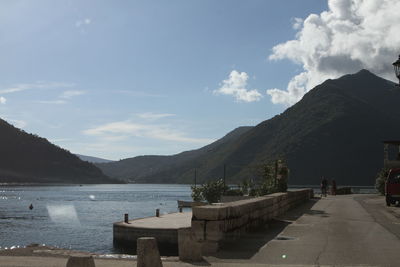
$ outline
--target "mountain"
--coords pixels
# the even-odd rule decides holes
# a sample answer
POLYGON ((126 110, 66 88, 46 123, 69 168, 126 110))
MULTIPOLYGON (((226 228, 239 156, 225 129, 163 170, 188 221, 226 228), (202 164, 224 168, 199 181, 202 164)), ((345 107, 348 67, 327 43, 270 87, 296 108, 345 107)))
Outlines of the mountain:
POLYGON ((106 163, 96 164, 103 172, 116 178, 132 182, 141 183, 191 183, 194 178, 194 170, 198 169, 200 178, 202 168, 198 168, 200 165, 207 161, 208 155, 215 153, 223 153, 224 148, 232 145, 241 136, 253 127, 239 127, 220 139, 211 144, 199 149, 184 152, 170 156, 140 156, 121 160, 110 163, 106 163))
POLYGON ((102 171, 92 164, 81 160, 76 156, 68 151, 52 144, 45 139, 33 134, 29 134, 9 124, 5 121, 0 119, 0 183, 102 183, 118 183, 122 182, 108 177, 102 173, 102 171))
POLYGON ((78 156, 81 160, 86 161, 92 163, 105 163, 114 162, 111 160, 109 160, 101 158, 90 156, 83 155, 77 154, 74 155, 78 156))
POLYGON ((136 182, 146 182, 150 183, 163 182, 179 183, 184 182, 189 183, 193 182, 193 171, 197 168, 198 182, 222 177, 225 163, 227 182, 236 182, 246 178, 256 178, 261 163, 284 157, 290 169, 289 184, 319 184, 322 176, 336 180, 338 184, 355 185, 373 185, 376 174, 383 164, 383 140, 392 139, 400 139, 400 89, 391 82, 377 76, 366 70, 362 70, 354 74, 350 74, 334 80, 328 80, 312 89, 296 104, 289 108, 285 112, 244 131, 237 132, 233 131, 234 138, 222 139, 206 147, 172 156, 143 156, 110 163, 97 165, 108 175, 136 182), (123 173, 117 169, 123 165, 123 173))

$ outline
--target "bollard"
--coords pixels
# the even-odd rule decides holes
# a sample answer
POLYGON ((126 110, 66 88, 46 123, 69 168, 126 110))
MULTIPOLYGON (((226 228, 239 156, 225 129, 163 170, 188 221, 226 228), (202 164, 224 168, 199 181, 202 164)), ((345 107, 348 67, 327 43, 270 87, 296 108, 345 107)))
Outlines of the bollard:
POLYGON ((95 267, 95 265, 93 257, 89 255, 73 255, 69 257, 66 267, 95 267))
POLYGON ((129 223, 128 214, 126 214, 128 213, 124 214, 124 221, 125 223, 129 223))
POLYGON ((160 215, 160 209, 156 209, 156 217, 159 217, 160 215))
POLYGON ((156 239, 153 237, 142 237, 137 239, 137 267, 162 267, 162 264, 158 248, 156 239))
POLYGON ((181 214, 183 210, 182 207, 179 207, 179 211, 181 214))
POLYGON ((196 237, 194 233, 190 227, 188 228, 182 228, 178 229, 178 241, 179 259, 182 261, 189 261, 200 262, 203 260, 202 255, 202 243, 197 241, 196 237))

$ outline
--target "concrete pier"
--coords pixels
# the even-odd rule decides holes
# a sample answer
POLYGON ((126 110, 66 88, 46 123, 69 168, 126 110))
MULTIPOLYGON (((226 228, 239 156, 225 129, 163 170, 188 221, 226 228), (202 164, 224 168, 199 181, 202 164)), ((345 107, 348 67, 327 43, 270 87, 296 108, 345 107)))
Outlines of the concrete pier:
POLYGON ((158 217, 150 217, 131 220, 127 223, 123 221, 114 223, 113 228, 114 243, 117 248, 126 248, 126 251, 135 252, 137 239, 141 237, 156 237, 160 252, 163 255, 177 255, 178 249, 178 229, 187 228, 191 226, 192 212, 186 212, 184 213, 174 213, 162 215, 158 217))

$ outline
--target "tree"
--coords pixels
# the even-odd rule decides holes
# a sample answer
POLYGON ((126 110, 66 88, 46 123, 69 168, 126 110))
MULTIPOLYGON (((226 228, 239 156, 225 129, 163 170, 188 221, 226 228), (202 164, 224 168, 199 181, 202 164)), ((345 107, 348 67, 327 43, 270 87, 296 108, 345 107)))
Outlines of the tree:
POLYGON ((287 181, 289 170, 284 160, 275 160, 274 162, 265 163, 262 167, 262 182, 258 189, 254 193, 259 196, 279 192, 287 192, 287 181))

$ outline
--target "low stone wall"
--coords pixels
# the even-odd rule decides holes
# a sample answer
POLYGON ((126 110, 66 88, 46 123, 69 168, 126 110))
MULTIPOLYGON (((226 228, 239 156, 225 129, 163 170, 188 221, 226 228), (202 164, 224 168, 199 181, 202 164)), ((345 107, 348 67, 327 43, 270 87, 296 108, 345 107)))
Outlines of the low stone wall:
POLYGON ((256 197, 252 196, 222 196, 220 202, 223 203, 232 202, 242 200, 252 199, 256 197))
POLYGON ((209 255, 216 252, 222 242, 228 239, 237 238, 252 228, 260 226, 264 224, 273 218, 284 213, 289 209, 299 205, 313 197, 313 189, 298 189, 296 190, 291 190, 285 193, 277 193, 266 196, 226 203, 196 207, 192 209, 193 213, 190 232, 188 229, 178 232, 179 236, 179 252, 182 259, 189 260, 193 254, 198 255, 190 260, 194 260, 200 255, 209 255), (193 252, 194 247, 202 251, 193 252))
POLYGON ((342 188, 337 188, 336 190, 336 194, 339 195, 352 194, 352 188, 350 187, 340 187, 342 188))

